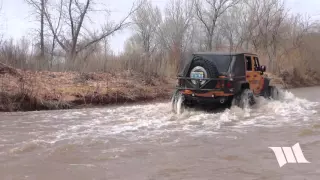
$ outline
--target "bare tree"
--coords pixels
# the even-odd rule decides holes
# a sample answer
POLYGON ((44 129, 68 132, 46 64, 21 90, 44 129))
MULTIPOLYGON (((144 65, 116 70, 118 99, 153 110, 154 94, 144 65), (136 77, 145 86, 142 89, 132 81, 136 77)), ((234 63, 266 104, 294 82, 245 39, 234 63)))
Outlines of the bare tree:
POLYGON ((44 38, 44 18, 45 2, 46 4, 45 0, 41 0, 41 5, 40 20, 40 37, 41 41, 40 39, 41 52, 40 57, 44 58, 45 54, 44 38))
POLYGON ((45 58, 45 39, 44 35, 45 27, 45 8, 48 0, 25 0, 26 3, 34 8, 36 13, 35 13, 39 23, 40 24, 39 33, 40 40, 39 41, 40 45, 40 49, 39 60, 42 60, 42 62, 45 58))
POLYGON ((141 6, 141 3, 132 6, 131 10, 129 12, 121 21, 114 25, 108 22, 99 29, 95 29, 90 31, 85 25, 85 20, 90 21, 90 12, 107 12, 107 9, 100 10, 96 9, 94 0, 86 0, 83 4, 77 0, 64 0, 63 4, 60 8, 56 8, 58 14, 62 13, 62 18, 61 22, 64 22, 64 28, 59 35, 58 29, 54 25, 55 18, 53 18, 56 13, 51 11, 53 10, 46 7, 45 12, 45 16, 48 23, 49 28, 54 38, 60 46, 66 53, 69 66, 73 66, 77 55, 80 52, 99 42, 125 27, 129 24, 127 21, 132 14, 141 6))
POLYGON ((137 39, 141 44, 145 53, 148 59, 150 56, 154 51, 156 47, 157 43, 155 42, 157 33, 162 20, 160 9, 157 7, 153 7, 151 3, 148 1, 144 3, 142 7, 135 12, 132 18, 135 26, 134 28, 138 37, 137 39))
POLYGON ((280 49, 279 44, 282 38, 282 33, 281 28, 287 16, 287 10, 285 9, 284 0, 247 0, 247 4, 249 8, 250 15, 248 23, 249 23, 247 31, 248 32, 247 36, 249 40, 253 46, 255 51, 261 50, 261 49, 265 50, 268 56, 270 70, 273 71, 274 69, 274 63, 277 58, 277 53, 280 49))
POLYGON ((194 1, 182 0, 170 0, 167 5, 165 11, 165 18, 162 26, 160 29, 160 35, 162 40, 165 44, 164 43, 165 47, 169 50, 172 49, 173 45, 178 46, 179 49, 182 49, 184 37, 186 33, 190 27, 192 21, 193 15, 193 13, 194 1))
POLYGON ((127 61, 126 65, 129 69, 133 69, 137 70, 141 72, 152 74, 154 66, 152 68, 151 65, 155 60, 156 53, 160 43, 157 42, 157 33, 161 20, 160 10, 156 8, 157 9, 152 10, 152 7, 146 4, 143 8, 136 12, 133 18, 135 26, 134 25, 135 32, 127 41, 125 44, 125 54, 129 56, 133 59, 127 61))
POLYGON ((249 14, 246 8, 244 3, 238 3, 238 4, 230 8, 227 12, 222 15, 219 28, 218 29, 219 33, 216 33, 221 36, 225 40, 226 40, 229 47, 229 51, 231 52, 236 51, 243 48, 242 46, 246 39, 247 30, 248 22, 248 18, 249 14))
POLYGON ((171 58, 171 62, 175 67, 175 71, 177 70, 180 63, 182 53, 185 51, 188 44, 185 42, 189 42, 187 38, 187 33, 190 29, 193 17, 193 13, 194 1, 184 0, 172 0, 169 1, 165 10, 165 19, 160 29, 159 36, 160 42, 162 42, 163 47, 168 51, 171 58))
MULTIPOLYGON (((3 41, 3 34, 0 34, 0 45, 2 45, 3 41)), ((0 4, 0 13, 2 10, 2 4, 0 4)), ((2 27, 2 24, 0 24, 0 27, 2 27)), ((1 17, 1 16, 0 15, 0 17, 1 17)))
POLYGON ((213 41, 215 30, 217 26, 217 23, 222 14, 224 13, 231 7, 238 3, 241 0, 205 0, 204 3, 200 0, 196 0, 195 7, 197 17, 205 29, 207 38, 206 45, 206 49, 209 51, 213 50, 213 41))

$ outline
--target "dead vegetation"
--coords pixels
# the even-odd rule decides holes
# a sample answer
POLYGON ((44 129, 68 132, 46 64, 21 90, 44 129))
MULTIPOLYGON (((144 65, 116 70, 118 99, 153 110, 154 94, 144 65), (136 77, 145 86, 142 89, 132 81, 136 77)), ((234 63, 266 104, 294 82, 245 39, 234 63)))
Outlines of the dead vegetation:
POLYGON ((66 72, 53 72, 43 71, 39 72, 25 71, 19 73, 24 77, 22 82, 19 77, 8 73, 0 75, 0 111, 17 111, 44 110, 65 109, 96 105, 103 105, 119 103, 128 103, 164 99, 168 99, 174 86, 172 80, 165 80, 155 77, 150 77, 145 79, 143 75, 137 73, 127 72, 113 74, 107 73, 88 73, 66 72))

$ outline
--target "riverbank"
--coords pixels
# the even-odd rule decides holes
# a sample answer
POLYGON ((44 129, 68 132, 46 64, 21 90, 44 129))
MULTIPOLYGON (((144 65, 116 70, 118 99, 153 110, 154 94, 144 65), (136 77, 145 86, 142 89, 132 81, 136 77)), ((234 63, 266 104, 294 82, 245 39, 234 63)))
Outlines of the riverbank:
MULTIPOLYGON (((144 75, 139 73, 128 71, 116 73, 89 73, 67 72, 55 72, 43 71, 39 72, 29 71, 24 71, 6 66, 2 64, 0 67, 0 111, 10 112, 15 111, 53 110, 82 108, 102 106, 116 104, 123 104, 148 102, 152 101, 169 100, 175 86, 175 78, 166 78, 149 75, 144 75)), ((308 86, 308 84, 296 83, 296 84, 291 83, 292 80, 285 82, 281 78, 267 73, 266 75, 275 79, 278 84, 282 84, 282 87, 288 88, 308 86)), ((309 84, 311 86, 317 84, 309 84)))
POLYGON ((60 109, 69 109, 108 105, 113 104, 121 104, 159 100, 169 99, 174 87, 175 79, 157 77, 152 75, 148 76, 128 71, 116 73, 88 73, 66 72, 50 72, 46 71, 36 72, 11 69, 0 70, 0 111, 4 111, 8 112, 13 111, 55 110, 60 109))

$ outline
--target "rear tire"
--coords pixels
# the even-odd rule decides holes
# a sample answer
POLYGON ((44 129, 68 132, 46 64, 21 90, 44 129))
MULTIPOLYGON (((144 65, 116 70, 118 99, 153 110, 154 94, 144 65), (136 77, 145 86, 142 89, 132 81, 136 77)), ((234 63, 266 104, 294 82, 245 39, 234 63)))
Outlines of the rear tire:
POLYGON ((236 102, 237 106, 243 109, 253 105, 256 103, 255 101, 253 92, 249 89, 244 89, 238 97, 237 96, 236 102))
POLYGON ((264 97, 269 99, 278 100, 280 99, 280 92, 278 88, 274 86, 269 86, 266 92, 265 93, 264 97))
POLYGON ((175 91, 172 97, 171 102, 172 108, 172 112, 176 114, 182 114, 185 110, 184 99, 185 99, 183 94, 178 91, 175 91))
POLYGON ((273 86, 271 86, 270 89, 270 97, 274 100, 279 100, 280 98, 280 93, 278 88, 273 86))
POLYGON ((227 108, 229 108, 229 110, 232 106, 234 101, 234 97, 228 97, 228 99, 226 103, 227 108))
POLYGON ((174 114, 176 110, 175 103, 176 105, 176 100, 177 90, 172 94, 171 101, 171 110, 174 114))

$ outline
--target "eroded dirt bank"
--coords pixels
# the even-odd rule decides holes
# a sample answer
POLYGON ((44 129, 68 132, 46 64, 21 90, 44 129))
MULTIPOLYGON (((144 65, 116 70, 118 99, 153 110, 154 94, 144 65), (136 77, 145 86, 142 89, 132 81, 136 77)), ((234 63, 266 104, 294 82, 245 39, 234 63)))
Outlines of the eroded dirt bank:
POLYGON ((166 78, 162 78, 150 75, 148 76, 128 71, 117 73, 89 73, 67 72, 49 72, 45 71, 37 72, 17 70, 2 64, 0 67, 0 111, 18 111, 49 110, 76 108, 114 104, 139 102, 166 99, 170 98, 174 85, 174 79, 166 78))

